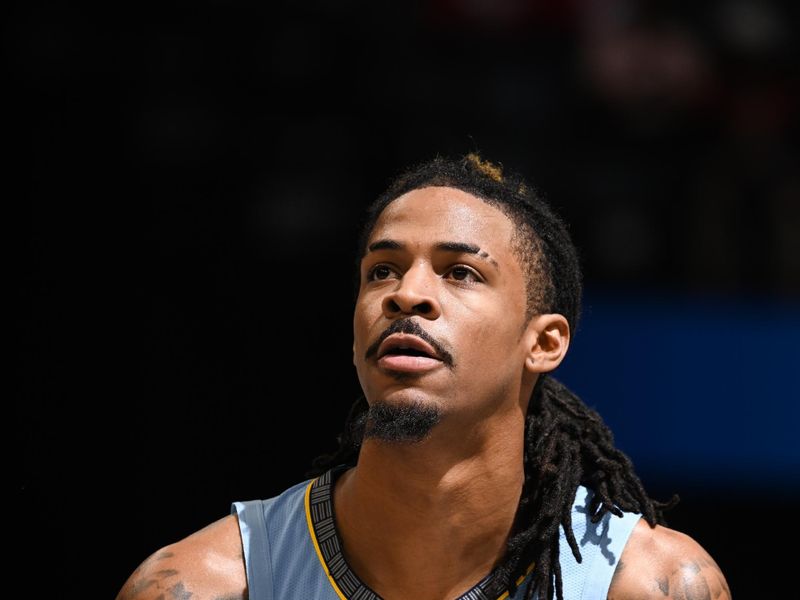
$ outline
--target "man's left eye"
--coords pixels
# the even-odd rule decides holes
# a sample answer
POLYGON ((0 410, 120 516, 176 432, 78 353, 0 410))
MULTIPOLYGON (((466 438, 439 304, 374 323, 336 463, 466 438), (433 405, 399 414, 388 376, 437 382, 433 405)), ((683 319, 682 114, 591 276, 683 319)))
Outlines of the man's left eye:
POLYGON ((469 280, 478 281, 479 279, 475 273, 471 269, 462 266, 458 266, 451 269, 450 273, 453 279, 460 281, 465 281, 469 280))

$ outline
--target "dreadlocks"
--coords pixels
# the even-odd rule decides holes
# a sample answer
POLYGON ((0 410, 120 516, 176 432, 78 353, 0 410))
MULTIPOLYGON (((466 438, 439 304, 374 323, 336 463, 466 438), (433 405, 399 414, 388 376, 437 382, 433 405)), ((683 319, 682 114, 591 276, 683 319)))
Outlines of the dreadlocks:
MULTIPOLYGON (((621 517, 622 511, 640 513, 651 527, 665 522, 663 513, 677 502, 677 497, 666 503, 651 499, 645 491, 629 458, 614 445, 613 435, 599 415, 553 377, 541 374, 534 388, 525 421, 524 462, 525 478, 513 528, 508 540, 505 555, 493 572, 492 592, 498 595, 507 589, 512 595, 531 564, 535 565, 530 585, 525 592, 526 600, 538 598, 563 600, 562 580, 559 560, 559 527, 563 528, 572 553, 579 562, 581 555, 571 525, 571 511, 579 484, 594 491, 589 508, 592 522, 599 522, 607 512, 621 517)), ((564 225, 532 187, 516 174, 504 174, 501 167, 470 154, 459 160, 436 158, 403 174, 369 207, 360 238, 358 260, 363 256, 369 236, 382 210, 395 199, 409 191, 427 186, 447 186, 471 193, 504 212, 517 225, 512 244, 525 273, 527 296, 527 319, 539 313, 558 313, 564 315, 574 333, 580 313, 581 273, 575 248, 564 225)), ((351 407, 336 452, 315 459, 310 475, 319 474, 336 465, 355 465, 366 425, 367 401, 362 395, 351 407)))

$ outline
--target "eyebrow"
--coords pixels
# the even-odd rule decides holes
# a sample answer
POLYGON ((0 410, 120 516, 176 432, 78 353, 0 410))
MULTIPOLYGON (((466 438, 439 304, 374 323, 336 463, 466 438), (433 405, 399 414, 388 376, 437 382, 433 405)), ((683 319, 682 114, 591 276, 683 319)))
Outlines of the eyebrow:
POLYGON ((403 244, 394 240, 387 239, 383 239, 372 243, 367 248, 368 252, 373 252, 379 250, 400 250, 406 248, 403 244))
MULTIPOLYGON (((462 242, 449 242, 439 242, 434 245, 435 250, 458 253, 471 254, 492 263, 495 267, 499 268, 498 263, 485 251, 483 251, 478 245, 462 242)), ((406 248, 403 243, 390 239, 382 239, 374 242, 368 246, 367 250, 370 252, 381 250, 402 250, 406 248)))

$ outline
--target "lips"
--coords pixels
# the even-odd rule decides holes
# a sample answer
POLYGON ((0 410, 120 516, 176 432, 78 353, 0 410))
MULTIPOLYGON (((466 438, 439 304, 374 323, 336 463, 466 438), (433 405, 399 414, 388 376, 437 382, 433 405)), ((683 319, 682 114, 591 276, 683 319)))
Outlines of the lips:
POLYGON ((408 334, 393 334, 384 340, 379 347, 377 354, 379 367, 389 370, 413 373, 419 373, 429 371, 442 365, 442 361, 432 346, 417 336, 408 334))

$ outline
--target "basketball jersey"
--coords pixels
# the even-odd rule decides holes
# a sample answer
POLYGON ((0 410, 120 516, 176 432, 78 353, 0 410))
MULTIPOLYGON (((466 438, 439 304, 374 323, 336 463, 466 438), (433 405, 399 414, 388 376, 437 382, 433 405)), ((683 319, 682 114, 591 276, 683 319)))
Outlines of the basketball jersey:
MULTIPOLYGON (((350 568, 344 558, 334 519, 332 496, 335 479, 344 469, 340 467, 327 472, 318 478, 295 485, 278 496, 268 499, 233 503, 231 513, 237 515, 241 534, 248 587, 249 600, 382 600, 350 568)), ((564 596, 565 600, 606 600, 612 576, 625 544, 640 515, 624 512, 622 519, 608 513, 597 523, 592 523, 588 508, 591 500, 591 491, 579 486, 572 510, 572 528, 582 554, 582 562, 578 563, 571 552, 562 527, 559 544, 564 596)), ((513 596, 490 597, 486 590, 492 574, 488 575, 456 600, 520 600, 524 595, 530 576, 523 582, 513 596)))

